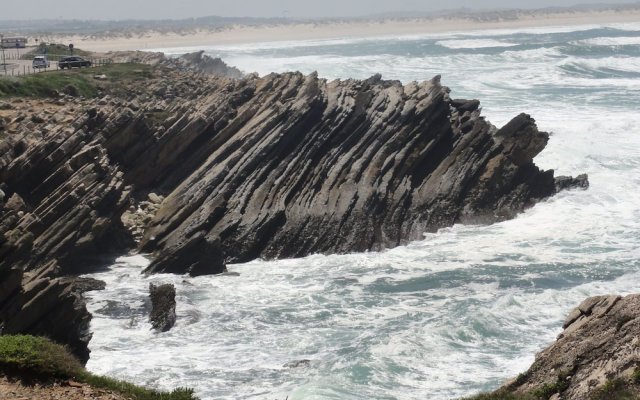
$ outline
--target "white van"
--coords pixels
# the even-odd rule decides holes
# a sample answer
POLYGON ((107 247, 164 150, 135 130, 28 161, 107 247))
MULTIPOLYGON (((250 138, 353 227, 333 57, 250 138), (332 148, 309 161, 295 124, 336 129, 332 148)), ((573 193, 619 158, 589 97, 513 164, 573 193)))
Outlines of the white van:
POLYGON ((50 63, 46 55, 41 55, 39 56, 35 56, 32 63, 32 68, 36 69, 37 68, 48 68, 50 67, 50 63))

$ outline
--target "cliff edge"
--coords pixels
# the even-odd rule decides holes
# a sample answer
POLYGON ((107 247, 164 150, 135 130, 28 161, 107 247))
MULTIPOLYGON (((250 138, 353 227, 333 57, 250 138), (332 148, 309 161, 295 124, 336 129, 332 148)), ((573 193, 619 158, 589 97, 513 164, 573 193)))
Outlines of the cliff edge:
POLYGON ((41 334, 68 345, 82 361, 88 360, 89 316, 80 295, 97 286, 71 277, 108 262, 108 257, 136 249, 153 253, 155 260, 147 271, 199 274, 223 273, 226 261, 246 261, 257 258, 295 257, 316 253, 338 253, 383 249, 421 238, 423 233, 458 223, 489 223, 506 219, 563 189, 588 184, 586 178, 554 178, 553 171, 542 171, 532 161, 545 146, 549 135, 538 130, 532 117, 522 113, 499 130, 483 118, 478 100, 454 100, 438 77, 426 82, 403 84, 376 76, 366 80, 322 80, 314 74, 287 73, 237 78, 178 68, 172 62, 153 65, 113 64, 94 71, 51 72, 70 82, 56 90, 47 87, 44 98, 9 98, 0 111, 0 325, 3 333, 41 334))
POLYGON ((624 297, 618 296, 599 296, 586 299, 567 316, 563 326, 564 330, 553 344, 538 354, 533 364, 528 370, 492 394, 481 395, 472 399, 501 399, 586 400, 619 400, 640 398, 640 293, 624 297))

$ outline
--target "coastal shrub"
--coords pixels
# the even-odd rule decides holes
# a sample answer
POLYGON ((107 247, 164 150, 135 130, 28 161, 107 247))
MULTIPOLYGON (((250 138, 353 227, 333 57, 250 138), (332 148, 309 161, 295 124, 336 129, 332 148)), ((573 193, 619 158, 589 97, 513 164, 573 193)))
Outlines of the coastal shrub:
POLYGON ((67 349, 45 338, 21 335, 14 336, 0 336, 0 371, 7 375, 19 375, 30 379, 49 378, 70 378, 79 374, 83 369, 81 363, 69 353, 67 349))
POLYGON ((87 384, 93 387, 114 391, 135 400, 197 400, 192 389, 184 388, 178 388, 169 393, 140 387, 130 383, 92 374, 84 369, 81 363, 64 347, 45 338, 23 335, 6 335, 0 337, 0 375, 4 375, 29 380, 53 381, 63 379, 73 379, 79 382, 87 384))
POLYGON ((134 63, 114 63, 94 68, 82 69, 71 71, 85 75, 99 75, 103 74, 107 76, 107 80, 112 83, 122 82, 141 81, 151 78, 153 69, 150 65, 134 63))
POLYGON ((504 390, 500 390, 490 393, 484 393, 471 397, 465 398, 459 400, 538 400, 530 394, 524 394, 514 393, 508 392, 504 390))
POLYGON ((638 398, 637 393, 634 393, 628 382, 623 379, 614 379, 609 381, 603 386, 592 393, 589 400, 635 400, 638 398))
POLYGON ((196 400, 193 389, 185 388, 178 388, 170 392, 160 392, 155 390, 143 388, 130 383, 106 377, 94 375, 85 371, 79 378, 80 381, 95 387, 114 391, 130 397, 135 400, 196 400))
POLYGON ((548 400, 552 396, 557 393, 561 393, 567 389, 570 385, 570 381, 568 378, 570 374, 565 371, 559 373, 556 382, 552 383, 551 384, 547 383, 531 391, 531 395, 538 399, 544 400, 548 400))

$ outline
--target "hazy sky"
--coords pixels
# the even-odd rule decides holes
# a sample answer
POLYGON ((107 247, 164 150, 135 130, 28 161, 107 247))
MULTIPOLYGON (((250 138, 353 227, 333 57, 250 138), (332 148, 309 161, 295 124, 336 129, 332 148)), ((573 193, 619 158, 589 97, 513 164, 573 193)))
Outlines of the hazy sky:
POLYGON ((318 17, 357 16, 394 11, 429 11, 462 7, 477 8, 534 8, 552 6, 567 6, 576 4, 601 3, 633 3, 639 0, 590 0, 523 0, 519 1, 507 0, 372 0, 32 0, 24 1, 6 0, 1 8, 0 19, 5 20, 17 19, 56 18, 69 19, 73 18, 90 19, 135 19, 182 18, 215 15, 225 16, 288 17, 318 17))

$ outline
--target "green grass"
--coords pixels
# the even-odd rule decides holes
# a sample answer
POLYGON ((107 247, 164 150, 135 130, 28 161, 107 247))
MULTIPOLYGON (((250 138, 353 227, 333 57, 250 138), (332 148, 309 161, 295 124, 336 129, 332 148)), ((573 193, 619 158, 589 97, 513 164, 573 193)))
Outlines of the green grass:
POLYGON ((153 69, 150 65, 132 64, 111 64, 93 68, 87 68, 59 71, 51 71, 19 77, 0 77, 0 98, 9 97, 35 97, 39 98, 56 97, 58 93, 65 93, 89 98, 98 95, 98 87, 108 85, 114 90, 127 87, 127 83, 146 80, 151 78, 153 69), (97 75, 106 75, 106 80, 98 80, 93 77, 97 75))
POLYGON ((171 392, 162 392, 144 388, 122 381, 95 375, 85 370, 81 363, 70 354, 66 348, 45 338, 21 335, 0 336, 0 374, 23 379, 29 381, 52 381, 64 379, 72 379, 95 387, 114 391, 135 400, 197 400, 192 389, 178 388, 171 392))
POLYGON ((609 381, 603 386, 592 393, 589 400, 634 400, 638 398, 630 387, 630 383, 622 379, 615 379, 609 381))
POLYGON ((38 379, 50 377, 63 379, 75 376, 83 370, 82 364, 70 354, 64 347, 55 344, 45 339, 29 336, 19 335, 15 336, 0 336, 0 370, 8 375, 26 376, 38 379))
POLYGON ((500 391, 491 393, 485 393, 471 397, 465 398, 460 400, 538 400, 535 398, 528 394, 517 394, 500 391))
POLYGON ((92 53, 83 50, 74 48, 73 55, 67 45, 61 44, 48 44, 44 45, 42 44, 30 51, 24 54, 20 58, 28 61, 37 55, 41 55, 45 54, 50 61, 58 61, 62 57, 72 55, 78 56, 85 57, 90 57, 92 53))
POLYGON ((88 77, 78 74, 69 74, 58 72, 47 72, 18 77, 0 77, 0 98, 7 97, 36 97, 40 98, 51 97, 56 97, 59 92, 89 97, 94 97, 98 93, 94 83, 89 81, 88 77))
MULTIPOLYGON (((640 367, 637 367, 629 378, 619 378, 610 380, 605 384, 592 392, 589 396, 589 400, 636 400, 640 399, 640 367)), ((505 389, 501 389, 495 392, 479 394, 475 396, 462 399, 460 400, 547 400, 556 393, 560 393, 566 390, 569 384, 565 374, 560 374, 557 381, 553 384, 545 384, 525 394, 518 394, 509 392, 505 389)))
POLYGON ((151 78, 153 67, 145 64, 127 63, 115 63, 93 68, 87 68, 65 71, 65 73, 75 73, 84 76, 102 75, 103 74, 107 76, 107 81, 114 83, 132 81, 139 81, 151 78))

